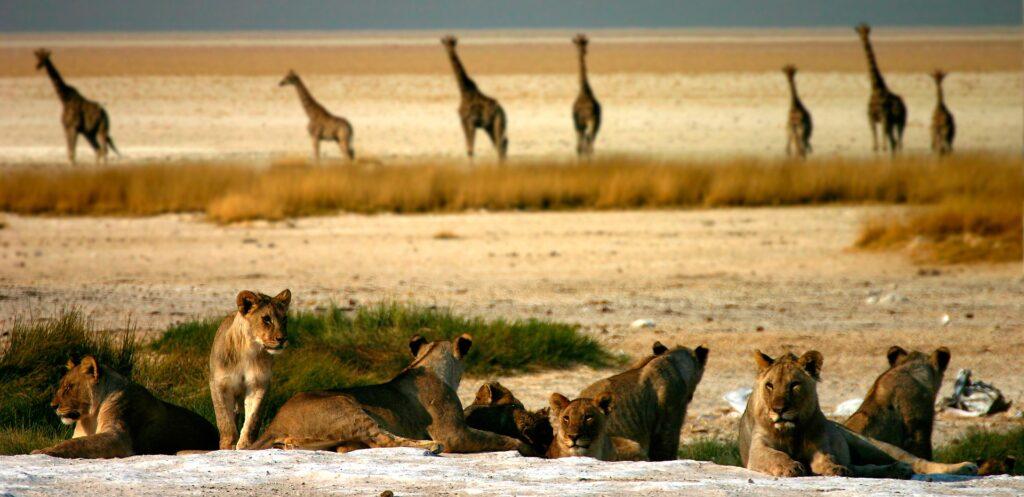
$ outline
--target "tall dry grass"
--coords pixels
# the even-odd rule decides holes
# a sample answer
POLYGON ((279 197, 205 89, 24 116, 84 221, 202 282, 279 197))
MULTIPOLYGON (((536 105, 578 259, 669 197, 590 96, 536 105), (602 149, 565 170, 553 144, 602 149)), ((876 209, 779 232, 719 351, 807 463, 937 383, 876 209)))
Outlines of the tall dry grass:
POLYGON ((994 155, 960 155, 942 161, 927 157, 852 159, 824 158, 805 161, 741 159, 718 161, 655 160, 634 158, 607 158, 589 163, 534 161, 505 166, 469 166, 459 160, 447 163, 413 163, 382 166, 353 165, 326 167, 284 163, 261 169, 235 164, 184 164, 134 165, 86 170, 12 171, 0 175, 0 210, 24 214, 86 215, 148 215, 177 212, 203 212, 212 221, 224 223, 348 212, 362 213, 393 212, 398 213, 455 212, 473 209, 516 210, 616 209, 786 205, 834 203, 936 203, 953 196, 977 198, 1017 198, 1021 190, 1021 160, 994 155))

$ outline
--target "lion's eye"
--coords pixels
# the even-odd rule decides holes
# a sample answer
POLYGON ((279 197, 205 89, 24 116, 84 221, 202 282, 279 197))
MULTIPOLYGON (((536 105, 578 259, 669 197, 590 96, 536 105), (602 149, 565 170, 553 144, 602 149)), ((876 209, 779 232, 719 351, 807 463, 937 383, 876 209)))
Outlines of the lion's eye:
POLYGON ((562 420, 564 421, 562 422, 568 423, 569 421, 569 416, 563 416, 562 420))
POLYGON ((770 382, 769 382, 765 384, 765 389, 768 391, 772 391, 773 389, 773 384, 770 382))
POLYGON ((263 318, 262 320, 265 325, 270 326, 272 321, 271 322, 271 318, 268 316, 263 316, 263 318))
POLYGON ((801 390, 801 386, 799 383, 795 382, 791 383, 789 387, 790 387, 791 391, 795 392, 799 392, 801 390))
POLYGON ((587 415, 586 417, 585 415, 584 421, 589 423, 590 422, 591 422, 593 418, 591 415, 587 415))

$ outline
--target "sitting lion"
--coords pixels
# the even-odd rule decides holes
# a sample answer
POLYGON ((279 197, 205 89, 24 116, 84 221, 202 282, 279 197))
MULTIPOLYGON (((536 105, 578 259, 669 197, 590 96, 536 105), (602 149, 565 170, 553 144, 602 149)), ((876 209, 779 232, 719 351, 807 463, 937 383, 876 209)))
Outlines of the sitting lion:
POLYGON ((250 448, 257 449, 274 447, 338 451, 342 452, 371 447, 416 447, 438 452, 442 451, 460 453, 514 450, 528 451, 528 447, 517 439, 471 428, 466 425, 461 403, 456 393, 464 367, 462 361, 472 345, 472 337, 464 334, 454 340, 429 342, 419 335, 412 336, 409 346, 415 360, 391 380, 383 384, 296 394, 283 405, 260 438, 250 448))
POLYGON ((944 373, 950 360, 950 351, 944 347, 937 348, 930 356, 918 351, 909 352, 897 346, 889 348, 887 355, 890 368, 879 376, 869 390, 861 406, 844 424, 850 430, 868 437, 895 445, 921 458, 929 459, 933 456, 931 439, 934 420, 934 406, 944 373))
POLYGON ((589 457, 604 461, 639 461, 648 459, 645 451, 634 441, 620 437, 613 437, 608 434, 608 417, 612 410, 613 401, 610 393, 604 391, 596 398, 579 398, 571 401, 560 393, 553 393, 550 398, 550 422, 553 429, 553 440, 546 454, 547 458, 578 457, 589 457))
POLYGON ((583 390, 580 395, 584 397, 596 398, 601 392, 609 392, 615 408, 608 417, 608 434, 613 437, 622 437, 636 442, 652 461, 675 460, 677 456, 681 431, 688 405, 701 378, 708 358, 708 349, 702 346, 692 350, 685 347, 677 347, 670 350, 659 342, 654 342, 652 349, 653 355, 642 360, 626 371, 608 378, 597 381, 583 390))
POLYGON ((548 415, 548 407, 535 412, 527 411, 521 402, 506 388, 497 382, 488 382, 481 386, 473 403, 465 408, 464 415, 469 427, 516 438, 528 444, 534 454, 544 454, 552 442, 552 430, 548 415))
POLYGON ((798 358, 790 353, 776 360, 756 350, 755 357, 759 369, 756 383, 739 425, 739 443, 742 462, 746 468, 775 476, 801 476, 809 473, 814 475, 889 478, 908 478, 914 473, 976 474, 978 468, 974 463, 942 464, 919 458, 895 446, 857 434, 826 418, 820 409, 816 389, 824 357, 818 352, 810 351, 798 358))
POLYGON ((113 370, 98 364, 94 356, 86 356, 77 367, 70 359, 67 365, 68 371, 62 379, 51 403, 63 424, 75 424, 73 438, 31 453, 68 458, 112 458, 146 454, 173 454, 183 450, 216 450, 218 445, 218 432, 208 421, 196 414, 181 407, 159 400, 143 387, 128 380, 113 370))

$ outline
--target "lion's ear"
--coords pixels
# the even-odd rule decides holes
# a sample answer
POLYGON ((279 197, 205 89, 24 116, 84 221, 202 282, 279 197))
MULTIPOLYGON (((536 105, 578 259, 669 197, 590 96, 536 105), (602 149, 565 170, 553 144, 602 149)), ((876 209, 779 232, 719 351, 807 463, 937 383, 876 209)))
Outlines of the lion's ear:
POLYGON ((940 347, 934 351, 930 358, 933 365, 940 373, 944 373, 951 359, 951 354, 949 349, 945 347, 940 347))
POLYGON ((479 404, 490 405, 495 403, 502 396, 501 385, 496 382, 488 382, 481 386, 477 393, 475 403, 479 404))
POLYGON ((463 359, 468 353, 472 345, 472 336, 468 334, 462 334, 454 340, 455 350, 455 357, 458 359, 463 359))
POLYGON ((418 353, 422 346, 428 343, 426 339, 419 334, 415 334, 410 338, 409 345, 411 353, 413 357, 417 357, 418 353))
POLYGON ((99 378, 100 373, 98 364, 94 356, 88 355, 81 360, 80 367, 85 374, 93 378, 94 380, 99 378))
POLYGON ((699 345, 694 351, 694 355, 698 363, 702 368, 706 365, 709 353, 709 349, 703 345, 699 345))
POLYGON ((557 393, 552 393, 549 399, 550 411, 549 411, 551 415, 556 415, 566 408, 571 401, 563 395, 556 392, 557 393))
POLYGON ((74 359, 69 358, 65 366, 67 370, 71 370, 75 368, 76 366, 73 360, 74 359))
POLYGON ((272 302, 277 306, 286 310, 289 307, 291 298, 291 293, 289 289, 284 289, 286 290, 281 291, 277 296, 273 297, 272 302))
POLYGON ((659 341, 656 341, 652 346, 652 351, 655 356, 661 355, 668 351, 668 348, 659 341))
POLYGON ((816 380, 820 380, 820 373, 823 361, 823 357, 820 352, 812 350, 805 353, 798 360, 798 364, 809 374, 816 380))
POLYGON ((758 366, 759 370, 764 370, 770 367, 774 364, 775 360, 770 357, 759 350, 754 350, 754 359, 758 366))
POLYGON ((250 312, 255 307, 258 302, 258 297, 253 291, 244 290, 239 293, 236 298, 236 304, 240 313, 244 315, 250 312))
POLYGON ((886 355, 887 359, 889 363, 890 367, 894 367, 897 363, 901 357, 904 357, 909 354, 906 350, 898 346, 894 345, 895 346, 890 347, 886 355))
POLYGON ((613 401, 612 396, 610 392, 605 391, 598 395, 594 402, 601 410, 605 415, 609 415, 611 411, 613 405, 613 401))

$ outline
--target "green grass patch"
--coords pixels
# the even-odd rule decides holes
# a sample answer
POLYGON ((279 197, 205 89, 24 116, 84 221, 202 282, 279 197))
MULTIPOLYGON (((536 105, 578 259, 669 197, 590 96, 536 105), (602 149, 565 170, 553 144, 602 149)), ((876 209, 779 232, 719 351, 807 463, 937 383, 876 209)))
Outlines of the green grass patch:
POLYGON ((695 441, 684 443, 680 448, 678 454, 679 459, 702 461, 709 461, 720 465, 735 466, 742 466, 738 443, 734 440, 725 440, 713 438, 702 438, 695 441))
MULTIPOLYGON (((289 316, 289 349, 275 359, 274 380, 266 401, 268 421, 284 401, 297 392, 351 386, 387 381, 411 361, 407 340, 414 334, 421 334, 429 340, 449 339, 468 332, 475 341, 466 360, 467 376, 501 373, 507 374, 580 365, 603 367, 622 364, 623 358, 611 354, 572 325, 540 320, 509 320, 463 317, 448 310, 409 304, 388 303, 359 308, 352 313, 335 308, 320 313, 298 312, 289 316)), ((208 356, 220 319, 194 321, 173 326, 154 342, 144 348, 133 342, 131 330, 112 332, 94 330, 78 312, 69 312, 52 321, 14 327, 9 351, 0 358, 0 432, 3 436, 0 453, 9 454, 42 447, 69 434, 48 406, 69 357, 78 360, 86 354, 96 355, 99 361, 147 387, 158 397, 196 411, 213 422, 215 418, 208 388, 208 356)))
POLYGON ((1014 475, 1024 475, 1024 427, 1018 426, 1008 431, 1002 432, 969 429, 962 436, 950 443, 935 450, 934 456, 936 461, 951 463, 952 462, 985 460, 990 459, 1002 460, 1009 455, 1016 458, 1018 462, 1013 471, 1014 475))

